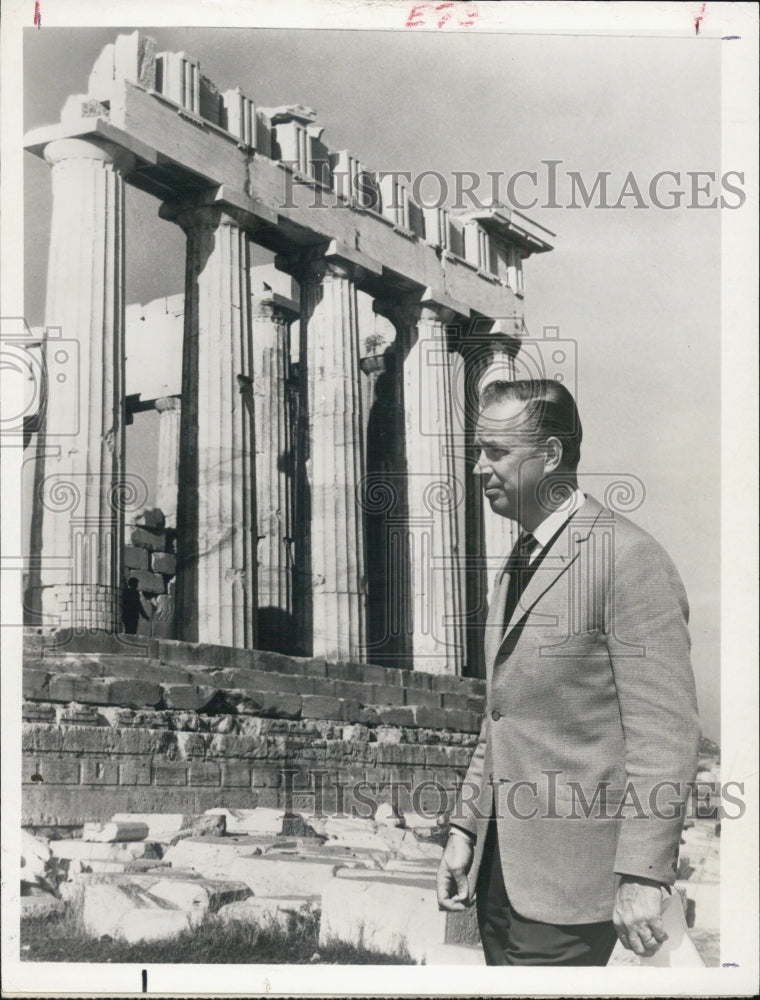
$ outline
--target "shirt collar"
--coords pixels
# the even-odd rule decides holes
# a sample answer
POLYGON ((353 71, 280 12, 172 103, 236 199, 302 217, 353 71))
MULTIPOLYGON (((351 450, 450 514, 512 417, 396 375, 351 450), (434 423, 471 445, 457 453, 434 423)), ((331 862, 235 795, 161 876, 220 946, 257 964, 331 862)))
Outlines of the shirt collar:
POLYGON ((586 501, 586 496, 580 489, 576 489, 561 506, 548 515, 532 532, 538 544, 536 553, 543 548, 569 519, 586 501))

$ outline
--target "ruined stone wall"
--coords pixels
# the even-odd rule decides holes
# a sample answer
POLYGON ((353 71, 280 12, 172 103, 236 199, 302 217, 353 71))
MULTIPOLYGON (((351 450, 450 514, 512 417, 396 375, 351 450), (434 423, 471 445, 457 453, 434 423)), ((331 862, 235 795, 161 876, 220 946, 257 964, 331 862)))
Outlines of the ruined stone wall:
POLYGON ((390 669, 364 664, 291 657, 274 653, 134 636, 92 635, 72 638, 63 633, 29 631, 25 639, 23 729, 23 825, 28 826, 77 826, 85 821, 107 819, 116 812, 200 812, 215 806, 246 808, 257 805, 314 811, 314 785, 321 786, 322 811, 331 814, 340 808, 368 817, 377 801, 391 801, 389 782, 408 784, 397 788, 401 808, 434 813, 444 810, 467 769, 483 713, 483 680, 390 669))

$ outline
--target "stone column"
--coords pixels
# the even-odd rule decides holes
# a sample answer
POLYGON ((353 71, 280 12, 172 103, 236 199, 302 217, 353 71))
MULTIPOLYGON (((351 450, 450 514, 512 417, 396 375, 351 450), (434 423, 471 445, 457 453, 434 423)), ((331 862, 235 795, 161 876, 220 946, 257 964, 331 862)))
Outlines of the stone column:
POLYGON ((407 492, 411 589, 413 606, 412 643, 413 668, 434 673, 460 674, 466 658, 463 613, 462 545, 458 514, 465 501, 465 484, 457 469, 462 447, 455 441, 452 392, 452 357, 446 329, 456 314, 432 301, 395 301, 388 312, 398 327, 403 365, 406 464, 408 475, 407 492))
POLYGON ((366 591, 363 516, 357 491, 363 471, 363 449, 356 286, 360 270, 340 257, 321 256, 307 261, 301 274, 301 331, 300 360, 303 421, 300 435, 304 444, 305 480, 301 505, 307 536, 304 540, 305 558, 299 563, 300 577, 311 582, 311 607, 305 611, 304 624, 313 636, 313 655, 333 659, 363 660, 366 655, 366 591))
POLYGON ((287 393, 290 362, 289 323, 291 318, 273 296, 264 293, 253 297, 253 395, 256 427, 262 429, 256 439, 256 471, 258 526, 258 563, 259 644, 263 648, 287 651, 292 648, 293 633, 292 612, 292 488, 293 466, 289 405, 287 393))
POLYGON ((123 531, 123 505, 126 500, 123 473, 124 427, 124 177, 134 167, 134 156, 111 143, 80 139, 60 139, 47 144, 44 157, 52 167, 53 202, 45 320, 48 380, 44 432, 40 437, 39 455, 46 455, 37 481, 40 523, 34 534, 39 541, 39 574, 33 584, 32 602, 41 609, 47 624, 56 623, 78 629, 120 630, 120 554, 123 531))
POLYGON ((177 527, 178 576, 177 627, 181 639, 246 648, 256 646, 257 585, 254 432, 250 306, 249 241, 242 215, 224 204, 190 205, 166 204, 159 214, 178 223, 187 235, 186 280, 177 527))
POLYGON ((176 396, 158 398, 153 405, 160 415, 158 440, 156 504, 164 514, 166 527, 176 528, 181 411, 181 398, 176 396))

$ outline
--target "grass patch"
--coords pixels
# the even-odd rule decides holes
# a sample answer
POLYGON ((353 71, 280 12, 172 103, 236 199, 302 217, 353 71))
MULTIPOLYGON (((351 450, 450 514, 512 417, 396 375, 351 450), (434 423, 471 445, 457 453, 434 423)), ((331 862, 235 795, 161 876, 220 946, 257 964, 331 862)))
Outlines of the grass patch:
POLYGON ((319 948, 319 908, 312 908, 289 915, 286 929, 273 922, 263 925, 211 916, 200 926, 167 940, 131 944, 105 936, 99 939, 87 936, 78 918, 72 912, 47 918, 26 918, 21 921, 21 959, 26 961, 51 962, 222 964, 274 964, 415 965, 405 948, 393 954, 387 954, 338 942, 319 948))

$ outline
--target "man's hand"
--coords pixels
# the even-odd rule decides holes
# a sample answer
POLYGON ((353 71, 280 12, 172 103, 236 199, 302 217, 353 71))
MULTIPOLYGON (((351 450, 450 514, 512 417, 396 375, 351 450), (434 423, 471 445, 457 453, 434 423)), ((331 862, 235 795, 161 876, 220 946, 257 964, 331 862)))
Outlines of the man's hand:
POLYGON ((472 864, 474 853, 474 846, 461 836, 452 833, 449 838, 440 863, 437 875, 437 893, 439 909, 450 911, 462 910, 471 903, 467 874, 472 864))
POLYGON ((660 883, 651 880, 624 875, 617 890, 613 918, 613 922, 619 938, 624 946, 638 955, 649 957, 654 955, 668 936, 662 927, 661 914, 663 901, 660 883))

